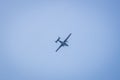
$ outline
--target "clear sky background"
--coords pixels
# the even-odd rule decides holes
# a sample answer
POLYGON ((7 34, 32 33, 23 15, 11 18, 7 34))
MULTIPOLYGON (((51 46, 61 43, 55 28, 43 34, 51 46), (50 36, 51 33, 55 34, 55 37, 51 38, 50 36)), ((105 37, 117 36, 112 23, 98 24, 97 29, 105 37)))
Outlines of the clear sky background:
POLYGON ((1 0, 0 3, 0 80, 120 80, 120 1, 118 0, 60 0, 56 1, 52 0, 41 0, 37 1, 35 0, 31 1, 27 0, 21 0, 17 1, 9 0, 1 0), (68 41, 69 47, 63 47, 56 53, 55 51, 60 44, 53 43, 60 35, 62 41, 67 37, 69 33, 73 33, 72 34, 68 41))

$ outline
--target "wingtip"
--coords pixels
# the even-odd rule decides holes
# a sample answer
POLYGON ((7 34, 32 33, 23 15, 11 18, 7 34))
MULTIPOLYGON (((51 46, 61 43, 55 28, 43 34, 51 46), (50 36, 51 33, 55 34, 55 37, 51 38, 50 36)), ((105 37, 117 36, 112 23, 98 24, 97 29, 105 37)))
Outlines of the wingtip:
POLYGON ((72 33, 68 34, 71 35, 72 35, 72 33))

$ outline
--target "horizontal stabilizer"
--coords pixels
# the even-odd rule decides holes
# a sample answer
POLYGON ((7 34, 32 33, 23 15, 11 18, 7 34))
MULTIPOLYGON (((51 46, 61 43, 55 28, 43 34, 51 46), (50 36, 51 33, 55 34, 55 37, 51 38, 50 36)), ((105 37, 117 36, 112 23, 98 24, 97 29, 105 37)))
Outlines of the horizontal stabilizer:
POLYGON ((57 43, 60 39, 60 37, 58 37, 58 38, 55 42, 57 43))

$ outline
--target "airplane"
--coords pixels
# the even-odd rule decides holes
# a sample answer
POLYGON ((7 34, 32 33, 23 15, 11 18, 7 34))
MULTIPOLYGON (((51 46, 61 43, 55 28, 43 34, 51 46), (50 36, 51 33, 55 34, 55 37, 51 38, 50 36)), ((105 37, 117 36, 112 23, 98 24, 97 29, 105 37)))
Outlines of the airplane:
POLYGON ((58 38, 55 42, 55 43, 60 42, 62 44, 57 48, 56 52, 62 47, 66 46, 70 46, 66 43, 69 41, 67 41, 69 37, 70 37, 72 33, 70 33, 67 38, 63 41, 60 40, 60 37, 58 37, 58 38))

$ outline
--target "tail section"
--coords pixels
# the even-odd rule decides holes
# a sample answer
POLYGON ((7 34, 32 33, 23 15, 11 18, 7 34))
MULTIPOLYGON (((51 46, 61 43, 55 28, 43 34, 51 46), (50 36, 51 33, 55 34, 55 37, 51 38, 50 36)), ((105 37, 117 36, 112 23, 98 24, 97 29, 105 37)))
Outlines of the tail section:
POLYGON ((58 37, 58 39, 54 42, 58 43, 56 42, 60 41, 60 37, 58 37))

